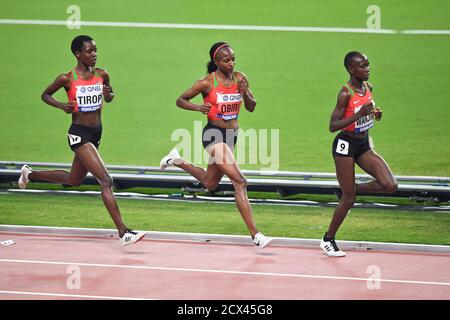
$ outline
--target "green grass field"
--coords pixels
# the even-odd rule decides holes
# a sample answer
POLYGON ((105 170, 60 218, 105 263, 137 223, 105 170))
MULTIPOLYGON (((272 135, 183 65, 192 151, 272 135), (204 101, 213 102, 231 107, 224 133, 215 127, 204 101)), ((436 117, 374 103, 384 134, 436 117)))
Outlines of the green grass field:
MULTIPOLYGON (((181 110, 175 106, 176 97, 204 73, 209 47, 216 41, 225 40, 233 45, 238 61, 237 69, 244 71, 250 80, 258 104, 256 113, 242 112, 240 126, 244 129, 280 129, 280 170, 333 172, 334 168, 330 155, 330 144, 334 135, 328 132, 328 122, 340 87, 348 78, 342 64, 345 53, 351 50, 359 50, 369 55, 375 99, 384 111, 384 118, 372 131, 376 149, 387 160, 395 174, 428 175, 448 175, 450 171, 450 126, 450 79, 445 70, 450 70, 450 61, 444 57, 450 52, 449 36, 282 32, 276 32, 84 27, 79 30, 70 30, 63 26, 0 25, 0 36, 5 44, 0 50, 0 58, 10 66, 0 74, 1 122, 0 158, 7 160, 69 162, 73 156, 66 144, 66 133, 71 116, 45 105, 39 98, 42 91, 57 75, 73 68, 76 62, 70 51, 70 42, 75 35, 86 32, 96 39, 99 51, 98 65, 109 70, 116 97, 112 104, 106 105, 103 114, 104 133, 101 152, 105 161, 110 164, 157 165, 160 159, 176 142, 171 141, 171 133, 178 128, 185 128, 193 132, 193 121, 206 121, 202 114, 181 110), (20 144, 16 139, 20 131, 20 144)), ((105 11, 98 1, 79 1, 82 20, 107 21, 199 23, 266 25, 291 25, 365 28, 369 1, 320 2, 316 4, 308 1, 295 4, 286 0, 275 5, 268 1, 228 2, 214 7, 217 13, 226 12, 226 8, 240 8, 227 15, 208 14, 209 1, 156 1, 147 7, 147 1, 136 1, 127 11, 120 4, 110 3, 105 11)), ((420 1, 402 2, 378 1, 382 11, 382 27, 388 29, 450 29, 450 3, 434 0, 423 8, 420 1)), ((69 16, 65 10, 73 2, 59 1, 23 2, 3 5, 0 18, 56 19, 65 20, 69 16)), ((245 168, 260 168, 261 164, 241 166, 245 168)), ((65 97, 62 92, 58 96, 62 101, 65 97)))
MULTIPOLYGON (((0 80, 0 160, 51 162, 71 162, 73 154, 67 146, 66 133, 71 121, 70 116, 43 103, 39 98, 43 90, 57 75, 73 68, 77 62, 70 51, 70 42, 77 34, 89 34, 97 41, 99 57, 97 65, 109 71, 116 98, 104 107, 101 154, 106 164, 119 164, 157 166, 160 160, 177 142, 170 139, 176 129, 184 128, 194 133, 194 121, 207 122, 202 114, 181 110, 175 106, 176 97, 204 74, 210 46, 217 41, 227 41, 233 46, 238 62, 237 69, 247 74, 258 105, 254 113, 242 112, 239 123, 242 129, 278 129, 280 134, 279 147, 279 170, 335 172, 330 150, 334 135, 328 132, 329 119, 341 86, 348 78, 343 66, 343 57, 348 51, 358 50, 367 54, 371 63, 371 82, 374 87, 374 98, 384 112, 383 119, 371 130, 377 152, 384 156, 395 175, 419 175, 450 176, 450 84, 449 35, 418 35, 214 30, 101 27, 83 27, 79 30, 71 30, 64 26, 48 26, 0 24, 0 58, 3 64, 0 80)), ((56 1, 45 0, 16 2, 1 4, 0 19, 67 20, 66 8, 74 3, 81 8, 81 19, 87 21, 136 22, 365 28, 368 15, 366 10, 371 1, 261 1, 236 1, 219 2, 170 0, 121 2, 83 1, 56 1)), ((391 1, 383 0, 376 3, 381 9, 381 25, 383 29, 450 29, 450 1, 391 1)), ((423 235, 402 224, 396 225, 405 235, 397 241, 448 243, 448 239, 438 240, 450 230, 448 220, 442 220, 443 214, 422 221, 423 235), (433 239, 428 232, 433 226, 442 231, 433 239)), ((17 202, 16 196, 2 196, 0 223, 21 223, 20 212, 27 213, 35 204, 51 203, 51 197, 30 197, 30 201, 17 202)), ((143 213, 154 209, 149 202, 132 204, 127 202, 128 213, 141 210, 140 229, 161 227, 164 231, 192 231, 198 222, 178 228, 178 223, 184 217, 174 215, 173 224, 156 224, 143 213)), ((362 238, 371 223, 360 227, 349 218, 340 235, 347 239, 362 238)), ((261 225, 270 225, 280 217, 277 209, 259 207, 261 225)), ((328 209, 293 209, 286 209, 286 222, 295 215, 295 211, 321 213, 328 222, 332 211, 328 209)), ((221 224, 211 220, 211 232, 246 234, 241 221, 233 229, 213 230, 221 224)), ((354 210, 370 216, 388 217, 395 220, 401 216, 396 212, 354 210)), ((49 220, 30 214, 27 224, 52 224, 55 214, 49 214, 49 220)), ((274 235, 285 236, 319 237, 323 230, 313 234, 294 231, 284 234, 273 229, 274 235)), ((390 241, 396 238, 380 232, 383 227, 375 227, 371 240, 390 241)), ((208 206, 182 204, 202 217, 210 210, 208 206)), ((413 224, 427 215, 412 213, 400 215, 413 224)), ((260 163, 240 165, 245 169, 259 169, 265 166, 260 163)), ((215 205, 215 210, 228 210, 231 206, 215 205)), ((105 209, 97 202, 93 202, 100 213, 105 209)), ((66 97, 62 91, 55 95, 63 101, 66 97)), ((87 227, 83 218, 75 223, 87 227)))
MULTIPOLYGON (((124 220, 130 227, 150 231, 161 231, 247 235, 248 232, 234 204, 185 203, 147 200, 136 200, 118 199, 124 220)), ((348 218, 338 233, 339 238, 349 240, 414 243, 450 245, 450 217, 447 213, 394 211, 375 209, 352 209, 348 218)), ((0 195, 0 220, 3 224, 24 225, 40 225, 62 227, 115 228, 105 208, 101 207, 101 199, 87 196, 75 197, 69 196, 27 195, 0 195)), ((261 231, 272 236, 302 238, 321 238, 326 230, 332 215, 330 208, 319 208, 277 207, 261 205, 253 205, 254 216, 261 231)))

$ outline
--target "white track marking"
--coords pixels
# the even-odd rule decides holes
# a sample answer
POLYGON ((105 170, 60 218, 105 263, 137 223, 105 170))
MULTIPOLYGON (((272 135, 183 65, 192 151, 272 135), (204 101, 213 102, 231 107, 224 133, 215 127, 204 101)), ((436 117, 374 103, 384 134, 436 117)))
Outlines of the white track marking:
MULTIPOLYGON (((223 25, 201 24, 156 23, 130 22, 85 21, 81 21, 80 25, 84 27, 117 27, 140 28, 178 29, 191 29, 214 30, 226 30, 249 31, 270 31, 293 32, 320 32, 343 33, 387 34, 422 35, 450 35, 450 30, 405 30, 383 29, 353 28, 323 27, 288 26, 267 26, 245 25, 223 25)), ((21 19, 0 19, 0 24, 25 25, 44 25, 67 26, 67 20, 43 20, 21 19)))
MULTIPOLYGON (((188 24, 166 23, 151 23, 127 22, 81 21, 80 24, 83 27, 87 27, 91 26, 98 27, 120 27, 143 28, 181 29, 223 30, 254 31, 276 31, 299 32, 327 32, 350 33, 365 33, 388 34, 394 34, 399 32, 395 30, 385 29, 349 28, 319 27, 285 26, 266 26, 244 25, 223 25, 201 24, 188 24)), ((39 20, 17 19, 0 19, 0 24, 31 25, 47 25, 66 26, 68 21, 62 20, 39 20)))
POLYGON ((415 35, 450 35, 450 30, 402 30, 401 32, 402 34, 415 35))
POLYGON ((254 272, 234 271, 226 270, 204 269, 179 268, 167 267, 140 266, 126 265, 99 264, 91 263, 66 262, 50 261, 22 260, 0 259, 0 263, 20 263, 37 264, 60 265, 73 265, 91 267, 119 268, 130 269, 157 270, 187 272, 221 273, 226 274, 230 274, 262 276, 287 277, 296 278, 302 278, 325 279, 334 280, 367 281, 375 281, 390 283, 416 284, 425 285, 431 285, 450 286, 450 282, 441 282, 419 281, 407 280, 385 279, 373 279, 369 278, 347 277, 331 276, 317 275, 292 274, 280 273, 254 272))
POLYGON ((119 297, 109 296, 104 296, 82 295, 66 294, 54 293, 34 292, 14 291, 10 291, 0 290, 0 294, 6 294, 27 295, 43 296, 62 297, 84 298, 101 299, 123 300, 148 300, 150 299, 142 298, 119 297))

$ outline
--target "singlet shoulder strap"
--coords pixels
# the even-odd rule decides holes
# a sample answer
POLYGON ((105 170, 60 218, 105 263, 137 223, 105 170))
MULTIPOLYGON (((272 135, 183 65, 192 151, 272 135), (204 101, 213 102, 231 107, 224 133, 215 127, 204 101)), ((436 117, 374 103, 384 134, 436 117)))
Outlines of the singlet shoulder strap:
POLYGON ((98 68, 94 68, 94 70, 93 75, 99 77, 101 77, 99 73, 98 72, 98 68))
POLYGON ((238 82, 235 80, 237 79, 236 74, 237 73, 233 71, 232 74, 232 79, 234 82, 238 82))
MULTIPOLYGON (((79 77, 77 73, 75 67, 72 71, 74 81, 76 81, 78 78, 79 77)), ((98 70, 99 69, 95 68, 93 74, 93 76, 101 77, 99 73, 98 74, 98 70)))
POLYGON ((353 89, 349 83, 346 83, 345 85, 349 91, 350 95, 350 96, 354 96, 354 94, 355 94, 353 89))
POLYGON ((213 73, 214 87, 217 87, 218 86, 218 82, 216 77, 216 73, 214 71, 213 73))
POLYGON ((364 83, 366 90, 366 94, 367 92, 371 92, 371 91, 366 81, 362 82, 364 83))
MULTIPOLYGON (((216 72, 213 72, 214 86, 215 87, 216 87, 220 84, 219 83, 216 76, 216 72)), ((234 72, 233 72, 232 76, 232 80, 235 82, 237 82, 236 79, 234 72)))

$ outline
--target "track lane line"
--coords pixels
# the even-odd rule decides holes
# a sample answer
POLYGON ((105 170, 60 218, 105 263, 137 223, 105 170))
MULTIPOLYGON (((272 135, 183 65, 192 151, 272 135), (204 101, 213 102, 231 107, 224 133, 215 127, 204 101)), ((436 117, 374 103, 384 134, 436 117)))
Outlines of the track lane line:
POLYGON ((154 300, 156 299, 141 298, 121 297, 109 296, 105 296, 83 295, 66 294, 54 293, 34 292, 22 291, 14 291, 0 290, 0 294, 10 294, 25 295, 42 296, 63 297, 84 298, 101 299, 122 300, 154 300))
POLYGON ((193 272, 216 273, 244 275, 265 276, 299 278, 321 279, 334 280, 340 280, 374 282, 374 281, 388 283, 413 284, 427 285, 444 286, 450 287, 450 282, 417 281, 413 280, 384 279, 372 278, 346 277, 334 276, 316 275, 294 274, 279 273, 257 272, 236 271, 228 270, 202 269, 185 268, 163 267, 145 266, 123 265, 106 264, 86 263, 68 262, 48 261, 26 260, 0 259, 0 263, 17 263, 36 264, 59 265, 71 265, 91 267, 119 268, 130 269, 155 270, 182 272, 193 272))

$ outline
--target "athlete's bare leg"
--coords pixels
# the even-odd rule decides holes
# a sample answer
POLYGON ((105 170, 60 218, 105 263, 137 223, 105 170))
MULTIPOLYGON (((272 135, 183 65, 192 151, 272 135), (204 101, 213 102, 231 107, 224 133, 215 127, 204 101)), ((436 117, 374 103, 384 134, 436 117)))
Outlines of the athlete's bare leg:
POLYGON ((224 143, 218 143, 208 148, 208 152, 213 160, 213 163, 208 165, 207 171, 184 160, 174 161, 176 166, 181 168, 189 173, 202 183, 209 190, 214 190, 224 175, 227 175, 234 186, 236 203, 238 209, 252 237, 258 232, 252 213, 252 209, 249 202, 247 194, 247 182, 236 162, 234 158, 232 150, 224 143))
POLYGON ((234 158, 233 153, 229 146, 224 143, 219 143, 214 145, 208 150, 216 165, 222 173, 228 177, 233 184, 235 192, 236 205, 252 237, 258 232, 253 216, 247 193, 247 181, 243 175, 234 158))
POLYGON ((224 174, 223 174, 215 163, 209 164, 206 171, 200 167, 194 165, 188 162, 183 159, 174 161, 174 165, 184 170, 190 174, 203 184, 209 191, 214 191, 217 187, 224 174))
POLYGON ((337 178, 342 192, 342 196, 338 205, 336 206, 331 223, 326 234, 330 238, 335 238, 336 233, 346 216, 349 211, 354 205, 356 192, 355 187, 355 163, 353 157, 341 157, 335 156, 334 159, 336 170, 337 178))
POLYGON ((362 193, 392 193, 396 192, 397 188, 397 182, 385 160, 382 157, 372 150, 369 150, 357 159, 356 163, 366 172, 375 178, 376 180, 370 182, 357 185, 357 192, 362 193))
POLYGON ((39 171, 33 171, 29 174, 28 178, 32 181, 43 181, 74 186, 79 186, 87 175, 88 171, 81 162, 75 154, 70 172, 63 170, 39 171))
POLYGON ((105 166, 95 146, 91 143, 86 143, 74 150, 77 157, 88 171, 96 178, 100 185, 102 198, 105 205, 109 213, 119 232, 120 238, 126 231, 126 227, 123 222, 121 216, 116 200, 113 193, 113 181, 105 167, 105 166))

